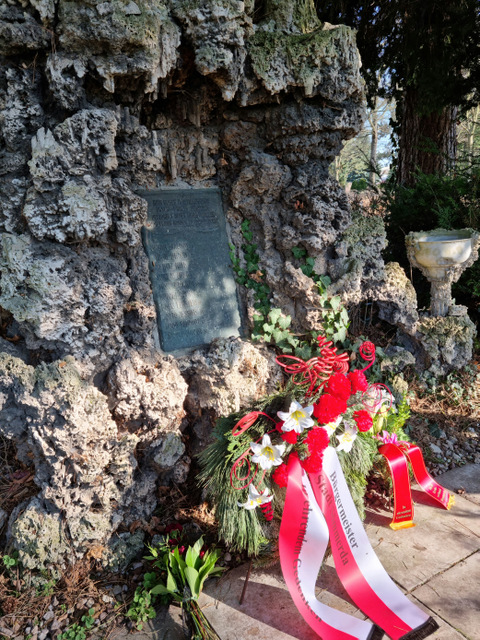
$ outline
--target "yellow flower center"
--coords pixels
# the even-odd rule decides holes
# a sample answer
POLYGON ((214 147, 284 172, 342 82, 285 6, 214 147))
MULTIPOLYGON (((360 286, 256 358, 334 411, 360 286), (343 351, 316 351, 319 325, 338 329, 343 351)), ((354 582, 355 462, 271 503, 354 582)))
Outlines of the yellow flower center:
POLYGON ((275 458, 274 452, 272 448, 267 446, 268 447, 264 447, 263 452, 262 452, 264 456, 268 458, 269 460, 273 461, 275 458))
POLYGON ((303 411, 297 410, 291 414, 292 419, 298 422, 301 419, 306 417, 306 415, 303 411))
POLYGON ((352 441, 352 434, 350 433, 344 433, 344 437, 343 439, 348 442, 352 441))

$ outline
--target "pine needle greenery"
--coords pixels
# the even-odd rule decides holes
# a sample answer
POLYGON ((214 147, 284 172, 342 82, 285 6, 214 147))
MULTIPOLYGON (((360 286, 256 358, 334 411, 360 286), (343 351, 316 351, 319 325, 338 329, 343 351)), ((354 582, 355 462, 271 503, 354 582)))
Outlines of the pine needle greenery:
MULTIPOLYGON (((230 477, 233 463, 250 448, 250 443, 256 440, 272 427, 273 423, 262 417, 246 432, 238 437, 232 437, 232 431, 237 422, 249 411, 264 411, 274 415, 284 407, 285 401, 292 391, 292 384, 288 385, 277 393, 263 398, 243 413, 234 413, 217 421, 214 431, 214 442, 200 454, 199 460, 202 470, 199 475, 200 484, 205 488, 215 504, 215 511, 219 526, 219 536, 235 551, 247 551, 248 555, 257 556, 263 548, 269 544, 268 524, 257 510, 249 511, 238 507, 238 502, 244 498, 246 491, 230 486, 230 477)), ((261 490, 265 485, 257 487, 261 490)))
POLYGON ((374 461, 379 456, 377 442, 372 438, 370 434, 363 433, 359 433, 349 453, 340 451, 338 455, 343 472, 357 510, 363 520, 365 516, 364 497, 367 484, 367 477, 373 467, 374 461))

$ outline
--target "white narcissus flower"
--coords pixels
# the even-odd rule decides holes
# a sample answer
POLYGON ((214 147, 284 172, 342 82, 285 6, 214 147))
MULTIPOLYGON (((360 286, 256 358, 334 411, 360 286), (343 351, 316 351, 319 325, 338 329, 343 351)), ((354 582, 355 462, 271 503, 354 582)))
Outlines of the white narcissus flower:
POLYGON ((286 444, 273 445, 268 434, 264 434, 261 443, 250 442, 250 447, 254 454, 252 457, 252 461, 259 464, 263 470, 269 470, 272 466, 276 466, 282 464, 282 456, 285 452, 286 444))
POLYGON ((342 420, 342 416, 339 416, 336 420, 322 426, 327 432, 330 439, 332 435, 333 435, 337 428, 340 424, 342 420))
POLYGON ((245 508, 247 510, 252 510, 261 505, 265 504, 269 502, 273 499, 273 496, 269 495, 269 491, 266 487, 263 492, 259 492, 252 483, 249 487, 248 499, 246 503, 237 502, 238 506, 245 508))
POLYGON ((345 432, 341 434, 336 436, 340 444, 336 448, 337 452, 342 450, 347 453, 351 451, 355 438, 356 440, 358 430, 356 426, 345 422, 345 432))
POLYGON ((288 412, 277 412, 278 417, 285 423, 282 426, 282 431, 287 432, 292 430, 299 434, 305 429, 314 425, 314 421, 311 417, 313 410, 313 405, 303 408, 299 402, 292 401, 288 412))

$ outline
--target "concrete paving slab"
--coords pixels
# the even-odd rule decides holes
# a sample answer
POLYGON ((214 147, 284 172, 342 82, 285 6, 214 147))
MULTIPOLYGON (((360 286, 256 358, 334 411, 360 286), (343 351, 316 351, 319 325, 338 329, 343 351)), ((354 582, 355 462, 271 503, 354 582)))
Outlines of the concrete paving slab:
POLYGON ((427 607, 412 595, 409 595, 409 599, 413 602, 420 608, 433 617, 439 625, 439 629, 435 633, 428 637, 428 640, 473 640, 466 636, 453 626, 439 617, 436 613, 427 607))
POLYGON ((434 578, 424 585, 414 590, 413 595, 422 603, 441 617, 471 640, 480 640, 480 552, 477 552, 434 578))
MULTIPOLYGON (((207 584, 201 602, 206 615, 223 640, 245 640, 251 637, 261 640, 293 640, 318 640, 318 637, 305 622, 297 610, 284 583, 280 567, 276 566, 265 570, 252 570, 243 604, 239 604, 247 569, 245 565, 232 571, 216 583, 212 581, 207 584)), ((364 615, 349 601, 343 599, 346 594, 334 571, 327 567, 320 575, 317 585, 318 596, 323 603, 363 619, 364 615)))
POLYGON ((441 475, 438 479, 439 483, 456 495, 458 489, 464 489, 466 493, 461 495, 466 499, 480 505, 480 464, 469 464, 462 467, 455 468, 441 475))
POLYGON ((480 549, 480 511, 478 506, 460 496, 455 496, 455 504, 450 511, 434 506, 434 501, 422 491, 414 488, 412 494, 415 504, 415 527, 394 531, 388 526, 392 516, 392 512, 367 510, 367 533, 380 560, 391 577, 408 592, 423 584, 434 576, 452 566, 480 549))

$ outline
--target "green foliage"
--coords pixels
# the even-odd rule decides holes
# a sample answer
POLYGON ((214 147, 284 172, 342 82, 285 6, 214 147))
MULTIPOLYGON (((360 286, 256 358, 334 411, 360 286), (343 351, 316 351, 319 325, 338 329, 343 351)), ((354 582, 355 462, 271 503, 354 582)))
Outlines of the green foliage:
MULTIPOLYGON (((230 484, 232 466, 237 459, 250 448, 250 441, 255 441, 271 428, 271 423, 262 417, 240 437, 232 437, 232 429, 244 414, 234 413, 218 420, 213 434, 215 440, 198 456, 201 469, 198 478, 200 485, 206 489, 208 494, 213 500, 216 518, 219 526, 219 536, 235 551, 247 551, 248 555, 257 556, 269 542, 263 518, 260 520, 256 510, 249 511, 239 508, 237 503, 245 496, 238 488, 244 483, 237 483, 237 489, 232 488, 230 484)), ((273 395, 264 397, 252 406, 250 410, 261 411, 269 410, 273 415, 279 410, 283 410, 285 401, 292 391, 292 385, 288 384, 286 388, 273 395)), ((264 486, 260 484, 256 485, 259 490, 263 490, 264 486)), ((240 472, 243 476, 246 472, 243 467, 240 472)))
POLYGON ((95 608, 90 608, 87 613, 82 616, 80 623, 74 623, 62 633, 58 635, 58 640, 86 640, 88 631, 94 626, 95 618, 94 616, 95 612, 95 608))
POLYGON ((376 95, 385 95, 396 99, 400 102, 407 87, 418 92, 419 107, 423 113, 437 112, 447 105, 464 105, 480 103, 479 86, 480 62, 477 54, 480 41, 480 19, 477 0, 445 0, 440 5, 437 0, 410 0, 407 11, 404 3, 393 3, 388 0, 379 0, 373 3, 362 0, 323 0, 315 3, 320 20, 337 24, 345 24, 357 29, 357 42, 362 60, 362 73, 366 81, 368 96, 371 103, 376 95), (419 34, 428 34, 428 45, 419 44, 419 34))
POLYGON ((52 595, 56 584, 56 580, 49 580, 49 581, 41 585, 36 588, 36 595, 42 597, 48 597, 52 595))
POLYGON ((314 338, 321 334, 330 339, 335 343, 345 341, 349 324, 348 312, 343 305, 339 296, 329 296, 328 291, 328 287, 331 283, 330 277, 324 275, 320 275, 315 272, 315 260, 307 255, 307 251, 301 247, 293 247, 292 252, 295 258, 299 261, 302 272, 316 283, 320 300, 319 304, 322 314, 322 328, 321 332, 315 335, 314 338))
MULTIPOLYGON (((144 578, 144 585, 136 588, 133 599, 125 615, 135 623, 137 629, 140 630, 143 628, 143 624, 149 620, 154 618, 156 614, 153 604, 155 597, 151 592, 152 584, 150 587, 145 585, 145 576, 144 578)), ((147 580, 147 585, 151 585, 150 584, 147 580)))
POLYGON ((58 640, 86 640, 86 631, 84 627, 78 623, 74 623, 58 636, 58 640))
MULTIPOLYGON (((203 588, 204 583, 207 578, 220 575, 224 569, 216 565, 220 553, 216 550, 203 550, 205 540, 201 537, 192 545, 188 547, 183 555, 183 547, 176 546, 172 549, 166 541, 156 546, 149 546, 150 555, 145 558, 152 562, 155 572, 145 575, 143 593, 139 595, 139 602, 142 598, 146 601, 145 593, 152 597, 161 596, 180 603, 187 618, 187 623, 194 639, 213 640, 219 638, 196 603, 203 588)), ((150 610, 145 602, 146 615, 150 617, 150 610)))
POLYGON ((6 554, 3 557, 3 562, 4 566, 8 569, 10 569, 18 565, 19 561, 18 560, 18 553, 16 550, 11 556, 6 554))
POLYGON ((255 307, 262 318, 270 311, 270 305, 271 291, 265 281, 265 274, 260 270, 259 261, 259 256, 257 252, 257 245, 252 242, 253 238, 249 220, 244 220, 241 225, 242 235, 245 241, 241 247, 243 254, 245 264, 243 268, 241 261, 236 255, 234 246, 230 244, 230 256, 237 283, 249 289, 253 290, 255 297, 255 307))
POLYGON ((353 444, 352 448, 348 454, 343 451, 338 452, 339 460, 347 483, 355 505, 362 519, 365 517, 364 496, 367 483, 366 479, 373 465, 373 461, 378 455, 377 449, 378 449, 377 443, 373 440, 370 434, 359 432, 353 444))
POLYGON ((243 237, 245 241, 242 245, 243 261, 235 255, 235 247, 230 244, 230 256, 237 283, 253 291, 255 298, 254 306, 257 311, 253 316, 253 324, 252 339, 257 340, 263 339, 268 343, 274 344, 282 353, 293 354, 306 360, 316 355, 316 337, 321 334, 337 343, 345 340, 349 323, 348 314, 342 304, 339 296, 329 296, 327 290, 331 282, 329 277, 315 273, 315 260, 307 255, 306 249, 299 247, 292 247, 292 253, 295 259, 299 261, 302 272, 316 283, 319 295, 319 306, 322 316, 322 330, 311 335, 297 336, 290 329, 292 319, 278 308, 270 308, 271 291, 265 281, 265 276, 260 267, 256 244, 252 243, 253 237, 249 220, 244 220, 241 227, 243 237))
POLYGON ((362 177, 357 179, 353 180, 351 187, 352 190, 357 191, 363 191, 367 189, 369 185, 367 179, 362 177))

